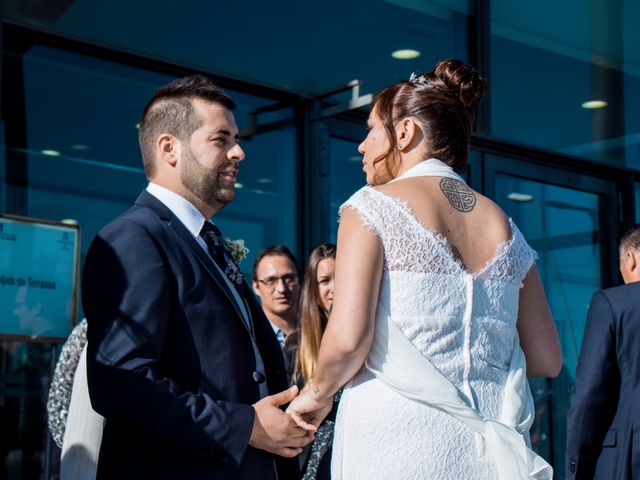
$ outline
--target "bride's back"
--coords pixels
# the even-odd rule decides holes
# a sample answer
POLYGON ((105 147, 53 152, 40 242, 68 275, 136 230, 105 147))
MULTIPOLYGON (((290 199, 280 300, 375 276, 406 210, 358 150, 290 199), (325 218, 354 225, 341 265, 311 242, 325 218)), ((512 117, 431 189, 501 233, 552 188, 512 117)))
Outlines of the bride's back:
POLYGON ((408 205, 418 222, 431 231, 441 234, 448 242, 454 256, 468 272, 476 273, 494 258, 500 246, 511 239, 512 233, 508 218, 494 202, 474 191, 461 182, 435 177, 420 177, 401 180, 376 187, 378 191, 388 196, 399 200, 408 205), (467 202, 459 201, 462 196, 467 202))

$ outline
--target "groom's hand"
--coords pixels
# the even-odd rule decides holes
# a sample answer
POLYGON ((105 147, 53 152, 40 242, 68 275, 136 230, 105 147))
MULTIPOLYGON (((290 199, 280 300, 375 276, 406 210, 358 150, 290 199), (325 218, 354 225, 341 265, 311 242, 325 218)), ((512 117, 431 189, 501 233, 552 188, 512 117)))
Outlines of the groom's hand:
POLYGON ((250 446, 285 457, 294 457, 301 453, 303 447, 312 442, 314 438, 313 433, 298 427, 288 414, 284 413, 279 407, 288 403, 295 398, 298 392, 298 388, 294 386, 277 394, 265 397, 253 405, 255 412, 254 423, 249 442, 250 446))

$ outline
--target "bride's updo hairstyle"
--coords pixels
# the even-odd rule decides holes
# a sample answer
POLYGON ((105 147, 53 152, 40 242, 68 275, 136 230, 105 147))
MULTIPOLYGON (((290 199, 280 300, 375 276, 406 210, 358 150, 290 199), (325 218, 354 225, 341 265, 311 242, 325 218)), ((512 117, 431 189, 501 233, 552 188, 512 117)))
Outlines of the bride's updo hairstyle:
POLYGON ((390 178, 395 178, 401 165, 396 141, 395 126, 400 120, 413 116, 423 128, 427 150, 427 158, 437 158, 450 166, 456 171, 465 171, 474 117, 474 108, 484 95, 487 87, 486 79, 470 65, 460 60, 441 60, 432 72, 412 74, 410 79, 401 81, 382 90, 374 99, 374 108, 386 131, 390 145, 386 153, 374 161, 375 163, 386 158, 385 167, 390 178))

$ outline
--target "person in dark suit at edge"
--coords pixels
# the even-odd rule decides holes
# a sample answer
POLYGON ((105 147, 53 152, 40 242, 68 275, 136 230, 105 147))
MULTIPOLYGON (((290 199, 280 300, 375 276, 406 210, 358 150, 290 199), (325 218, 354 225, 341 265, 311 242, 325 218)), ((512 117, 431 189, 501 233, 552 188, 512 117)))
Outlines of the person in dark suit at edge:
POLYGON ((567 422, 567 478, 577 480, 590 479, 625 480, 640 477, 640 225, 636 225, 622 239, 620 245, 620 270, 625 284, 594 293, 590 304, 567 422))
POLYGON ((274 332, 221 239, 220 231, 209 219, 234 199, 239 164, 244 158, 233 113, 234 102, 205 76, 196 75, 173 81, 157 91, 144 110, 139 129, 140 147, 149 184, 129 210, 111 222, 95 237, 87 253, 82 280, 82 303, 88 322, 88 382, 92 406, 106 419, 98 464, 97 479, 294 479, 298 473, 295 457, 312 439, 280 409, 297 395, 296 387, 288 388, 282 354, 274 332))

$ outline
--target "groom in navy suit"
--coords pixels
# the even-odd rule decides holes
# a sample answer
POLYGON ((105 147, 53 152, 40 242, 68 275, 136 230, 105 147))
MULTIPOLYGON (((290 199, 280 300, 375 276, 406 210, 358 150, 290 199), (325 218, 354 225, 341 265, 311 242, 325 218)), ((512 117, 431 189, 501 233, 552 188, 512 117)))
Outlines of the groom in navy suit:
POLYGON ((283 480, 297 478, 297 461, 293 458, 313 439, 280 409, 297 395, 296 388, 288 389, 282 354, 273 331, 221 239, 220 232, 209 219, 233 199, 239 164, 244 158, 232 109, 236 106, 228 96, 205 77, 198 75, 174 81, 159 90, 145 108, 140 124, 139 138, 146 175, 150 183, 132 208, 106 226, 93 240, 86 257, 82 285, 83 308, 88 320, 88 380, 92 407, 106 419, 98 463, 98 479, 274 479, 283 480))
POLYGON ((640 478, 640 225, 624 236, 620 244, 620 269, 625 285, 596 292, 591 301, 575 381, 575 387, 568 413, 567 450, 566 474, 568 479, 582 480, 586 479, 621 480, 640 478))

